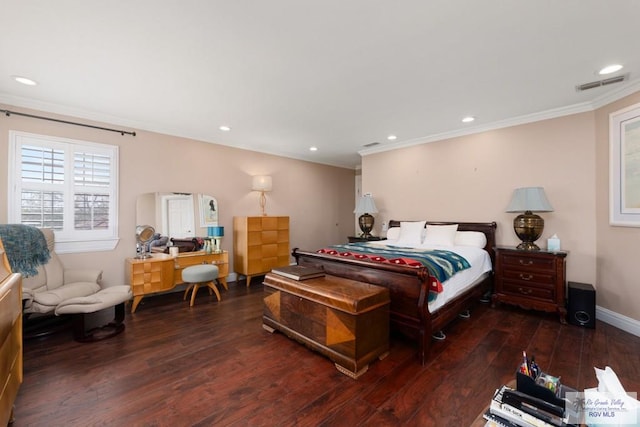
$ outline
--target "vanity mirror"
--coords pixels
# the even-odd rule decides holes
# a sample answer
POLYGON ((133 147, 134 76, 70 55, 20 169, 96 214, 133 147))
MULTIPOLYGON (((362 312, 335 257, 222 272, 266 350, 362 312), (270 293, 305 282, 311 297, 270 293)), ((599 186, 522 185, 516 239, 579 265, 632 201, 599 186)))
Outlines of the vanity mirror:
POLYGON ((148 243, 152 240, 155 233, 154 228, 148 225, 138 225, 136 228, 137 254, 136 259, 145 259, 151 256, 149 252, 148 253, 149 248, 148 243))
POLYGON ((208 236, 208 227, 218 225, 218 204, 216 199, 210 195, 178 192, 156 192, 142 194, 137 197, 136 208, 136 223, 149 225, 155 229, 156 238, 150 242, 151 252, 164 252, 171 239, 190 240, 208 236))

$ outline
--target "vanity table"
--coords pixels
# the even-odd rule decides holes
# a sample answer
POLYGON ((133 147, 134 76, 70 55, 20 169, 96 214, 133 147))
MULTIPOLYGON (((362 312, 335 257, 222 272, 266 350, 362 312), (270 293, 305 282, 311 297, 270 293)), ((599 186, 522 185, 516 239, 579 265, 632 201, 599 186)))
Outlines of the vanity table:
POLYGON ((182 276, 182 270, 187 267, 200 264, 213 264, 218 266, 219 270, 218 281, 228 290, 226 278, 229 274, 228 255, 227 251, 216 253, 207 253, 203 251, 181 253, 175 258, 170 255, 162 253, 155 253, 149 258, 142 259, 130 258, 126 259, 126 270, 127 278, 133 294, 133 302, 130 313, 134 313, 138 305, 144 296, 155 293, 168 291, 183 283, 182 276))

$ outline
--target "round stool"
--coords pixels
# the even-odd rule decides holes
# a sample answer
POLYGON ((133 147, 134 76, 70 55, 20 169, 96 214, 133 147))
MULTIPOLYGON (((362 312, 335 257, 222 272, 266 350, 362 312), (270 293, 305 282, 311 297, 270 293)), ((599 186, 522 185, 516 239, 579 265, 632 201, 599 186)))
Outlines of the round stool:
POLYGON ((189 284, 184 294, 183 300, 185 300, 189 291, 193 288, 190 301, 190 306, 193 306, 196 294, 199 287, 208 287, 210 296, 214 291, 219 302, 221 300, 221 296, 215 282, 217 280, 219 271, 217 266, 209 264, 203 264, 187 267, 182 272, 182 281, 189 284))

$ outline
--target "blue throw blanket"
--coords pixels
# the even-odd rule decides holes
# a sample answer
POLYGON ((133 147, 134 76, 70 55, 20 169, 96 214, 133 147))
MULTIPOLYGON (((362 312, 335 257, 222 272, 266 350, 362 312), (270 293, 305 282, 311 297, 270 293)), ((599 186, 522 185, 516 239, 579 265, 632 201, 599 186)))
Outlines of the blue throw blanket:
POLYGON ((405 263, 410 265, 406 260, 415 260, 427 268, 432 276, 442 283, 458 272, 466 269, 470 267, 469 263, 465 258, 454 252, 445 250, 433 250, 417 249, 384 245, 369 245, 366 243, 357 243, 337 245, 332 245, 330 248, 342 253, 366 254, 370 258, 376 256, 384 258, 376 261, 396 263, 405 263))
POLYGON ((37 275, 37 267, 47 263, 51 257, 47 247, 47 243, 43 233, 36 227, 17 224, 0 224, 0 235, 12 272, 21 274, 26 277, 37 275))

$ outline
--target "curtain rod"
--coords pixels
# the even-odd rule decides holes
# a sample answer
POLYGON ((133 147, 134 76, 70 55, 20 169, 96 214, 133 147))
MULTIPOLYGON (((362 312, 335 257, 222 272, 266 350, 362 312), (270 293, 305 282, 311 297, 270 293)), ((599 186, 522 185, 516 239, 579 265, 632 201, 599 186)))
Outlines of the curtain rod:
POLYGON ((124 136, 125 134, 130 135, 136 137, 136 132, 108 128, 75 122, 63 120, 47 117, 41 116, 18 112, 7 110, 0 110, 0 113, 4 113, 8 117, 13 114, 15 115, 38 119, 51 121, 60 123, 73 125, 86 127, 96 129, 113 132, 119 133, 124 136))

